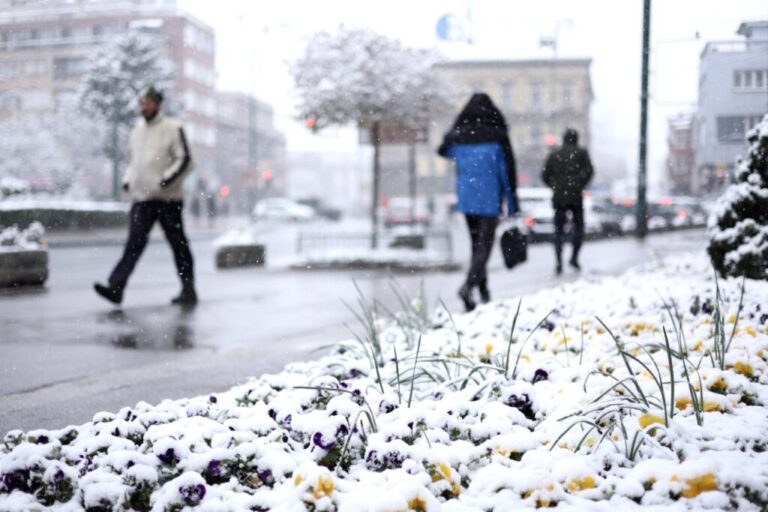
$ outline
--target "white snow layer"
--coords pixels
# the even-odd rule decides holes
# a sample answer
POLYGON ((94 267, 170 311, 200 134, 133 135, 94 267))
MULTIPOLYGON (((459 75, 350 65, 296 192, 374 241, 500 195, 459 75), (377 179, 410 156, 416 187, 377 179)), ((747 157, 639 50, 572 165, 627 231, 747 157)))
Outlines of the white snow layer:
POLYGON ((11 431, 0 448, 0 510, 214 510, 465 511, 530 509, 556 506, 564 510, 765 510, 768 505, 768 372, 768 283, 746 280, 742 299, 740 280, 716 280, 703 254, 650 265, 615 278, 584 280, 517 299, 490 303, 469 314, 452 316, 440 308, 430 318, 419 301, 395 318, 372 316, 360 340, 340 342, 332 354, 319 360, 290 364, 280 374, 266 375, 223 393, 150 405, 143 402, 115 413, 98 413, 92 422, 59 430, 11 431))

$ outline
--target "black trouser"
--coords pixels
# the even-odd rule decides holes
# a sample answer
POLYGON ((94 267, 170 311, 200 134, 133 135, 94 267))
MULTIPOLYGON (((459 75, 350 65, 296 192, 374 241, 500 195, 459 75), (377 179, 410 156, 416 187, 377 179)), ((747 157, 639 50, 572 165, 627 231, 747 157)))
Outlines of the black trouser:
POLYGON ((579 202, 578 204, 562 205, 555 206, 554 225, 555 223, 555 235, 554 240, 556 255, 558 263, 562 261, 561 259, 566 219, 566 215, 569 210, 572 214, 573 227, 572 234, 572 240, 573 250, 571 259, 576 261, 583 241, 584 231, 584 224, 583 205, 579 202))
POLYGON ((109 286, 122 290, 125 286, 134 268, 142 254, 149 240, 149 234, 155 222, 159 222, 172 249, 178 274, 184 288, 194 287, 193 261, 188 242, 184 232, 182 218, 183 201, 165 201, 153 200, 133 203, 130 212, 130 224, 128 237, 123 254, 109 278, 109 286))
POLYGON ((498 217, 481 216, 466 214, 466 220, 469 230, 471 241, 472 252, 470 265, 465 285, 469 290, 473 287, 478 286, 483 288, 487 287, 487 272, 486 268, 492 251, 495 235, 495 230, 498 223, 498 217))

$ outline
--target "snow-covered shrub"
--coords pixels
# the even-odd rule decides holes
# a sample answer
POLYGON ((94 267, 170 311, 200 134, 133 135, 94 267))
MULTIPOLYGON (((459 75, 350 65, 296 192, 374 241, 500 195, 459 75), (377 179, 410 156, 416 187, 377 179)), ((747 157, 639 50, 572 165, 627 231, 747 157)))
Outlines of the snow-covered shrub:
POLYGON ((768 113, 763 119, 747 136, 750 148, 746 159, 739 160, 736 172, 736 183, 730 186, 719 200, 713 215, 709 222, 709 242, 708 251, 714 267, 723 276, 745 276, 750 278, 768 280, 768 113))
POLYGON ((38 222, 32 222, 26 229, 20 230, 15 226, 11 226, 0 230, 0 247, 6 249, 17 249, 26 250, 39 249, 44 246, 44 242, 43 238, 45 231, 42 225, 38 222))

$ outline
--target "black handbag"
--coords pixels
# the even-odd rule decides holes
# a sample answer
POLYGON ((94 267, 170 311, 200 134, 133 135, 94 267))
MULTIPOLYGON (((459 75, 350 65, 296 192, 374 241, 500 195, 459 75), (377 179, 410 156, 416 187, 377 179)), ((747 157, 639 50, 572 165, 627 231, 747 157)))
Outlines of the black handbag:
POLYGON ((506 267, 510 269, 526 261, 527 259, 527 253, 528 237, 519 226, 513 224, 504 230, 500 238, 500 242, 503 259, 506 267))

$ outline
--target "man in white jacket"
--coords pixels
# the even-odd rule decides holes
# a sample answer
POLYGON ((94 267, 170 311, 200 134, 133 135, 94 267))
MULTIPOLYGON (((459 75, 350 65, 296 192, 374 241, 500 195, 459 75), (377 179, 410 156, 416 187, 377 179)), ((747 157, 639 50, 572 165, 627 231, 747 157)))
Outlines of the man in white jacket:
POLYGON ((182 287, 181 293, 172 300, 172 304, 193 305, 198 301, 194 283, 193 260, 188 240, 184 232, 182 219, 183 201, 182 182, 193 166, 191 156, 183 128, 179 121, 165 116, 160 110, 163 94, 150 86, 139 98, 140 111, 144 121, 137 124, 131 133, 129 143, 130 161, 123 179, 123 188, 130 196, 133 201, 130 212, 130 228, 123 255, 110 275, 107 285, 96 283, 93 288, 102 297, 116 304, 121 304, 125 286, 148 241, 150 232, 155 222, 159 221, 173 252, 182 287))

